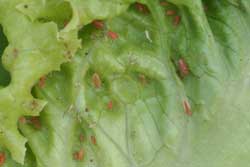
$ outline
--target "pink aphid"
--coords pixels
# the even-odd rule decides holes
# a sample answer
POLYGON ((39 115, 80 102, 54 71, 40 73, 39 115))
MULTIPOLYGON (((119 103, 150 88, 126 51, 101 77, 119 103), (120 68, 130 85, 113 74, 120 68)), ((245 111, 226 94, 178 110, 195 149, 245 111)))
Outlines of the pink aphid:
POLYGON ((144 85, 147 84, 147 80, 145 76, 146 75, 141 74, 140 73, 138 77, 140 82, 143 86, 144 85))
POLYGON ((178 60, 178 65, 180 72, 182 76, 185 76, 189 74, 189 70, 188 66, 184 60, 184 58, 183 60, 182 58, 178 60))
POLYGON ((104 27, 104 22, 100 20, 94 20, 92 23, 96 29, 103 29, 104 27))
POLYGON ((92 77, 92 82, 95 88, 100 88, 102 84, 102 82, 99 75, 97 74, 99 73, 94 73, 92 77))
POLYGON ((35 129, 41 129, 41 123, 39 117, 35 116, 33 117, 31 117, 29 121, 30 121, 30 122, 33 126, 35 129))
POLYGON ((107 105, 107 108, 110 110, 114 109, 113 108, 113 102, 110 100, 107 105))
POLYGON ((68 25, 69 21, 67 20, 65 20, 63 24, 64 28, 65 27, 68 25))
POLYGON ((135 6, 138 11, 142 13, 148 13, 149 11, 146 5, 142 4, 137 2, 136 4, 135 2, 135 6))
POLYGON ((27 122, 26 118, 23 116, 22 115, 19 119, 19 123, 24 124, 27 122))
POLYGON ((6 157, 5 153, 1 152, 0 153, 0 166, 4 165, 6 158, 6 157))
POLYGON ((84 159, 84 150, 83 149, 79 149, 81 150, 77 151, 73 154, 73 158, 76 160, 81 161, 84 159))
POLYGON ((190 105, 188 101, 186 100, 183 101, 183 106, 184 110, 187 115, 192 116, 191 106, 190 105))
POLYGON ((173 25, 176 26, 178 26, 180 24, 181 20, 181 16, 175 16, 173 21, 173 25))
POLYGON ((38 86, 41 88, 44 88, 46 80, 46 76, 42 76, 39 80, 38 86))
POLYGON ((164 1, 160 2, 161 7, 162 6, 166 6, 170 4, 169 3, 165 1, 164 1))
POLYGON ((172 10, 167 10, 166 13, 167 16, 172 16, 176 14, 176 11, 172 10))
POLYGON ((110 39, 115 40, 119 38, 118 34, 112 31, 108 31, 107 34, 107 35, 110 39))
POLYGON ((90 137, 92 144, 96 145, 97 144, 96 137, 95 136, 91 136, 91 139, 90 137))
POLYGON ((79 137, 80 142, 83 142, 84 140, 84 135, 82 134, 80 134, 79 137))

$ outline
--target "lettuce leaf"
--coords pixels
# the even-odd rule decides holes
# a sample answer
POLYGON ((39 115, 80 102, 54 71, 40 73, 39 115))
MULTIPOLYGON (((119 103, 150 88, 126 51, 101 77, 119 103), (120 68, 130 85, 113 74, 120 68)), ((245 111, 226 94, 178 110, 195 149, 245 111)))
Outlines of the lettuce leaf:
MULTIPOLYGON (((47 104, 35 122, 29 122, 33 117, 26 117, 28 122, 19 124, 21 132, 28 140, 29 151, 24 166, 33 166, 44 167, 51 166, 134 167, 172 166, 177 167, 224 167, 247 166, 249 162, 248 156, 250 152, 248 139, 249 125, 248 103, 249 99, 249 53, 248 40, 250 36, 250 3, 246 1, 210 1, 172 0, 166 5, 155 0, 143 0, 128 7, 133 1, 68 1, 54 10, 52 5, 64 1, 26 1, 34 4, 34 9, 28 12, 19 7, 26 4, 9 3, 10 8, 0 11, 0 22, 8 39, 9 45, 4 53, 3 61, 4 65, 11 75, 11 83, 0 91, 1 103, 4 110, 0 110, 2 120, 6 120, 1 126, 4 133, 13 133, 16 137, 2 136, 0 141, 12 154, 13 159, 23 163, 25 138, 17 132, 16 121, 22 115, 37 116, 47 102, 47 104), (38 79, 47 73, 45 86, 41 88, 37 84, 32 93, 41 105, 35 114, 28 109, 18 107, 24 102, 32 102, 31 89, 38 79), (14 48, 37 48, 29 51, 20 52, 21 57, 13 62, 8 56, 14 48), (70 60, 61 56, 70 48, 73 56, 78 46, 77 33, 82 42, 81 47, 70 60), (20 17, 28 28, 17 31, 10 30, 17 27, 15 17, 20 17), (188 74, 184 76, 180 61, 184 61, 188 67, 188 74), (65 19, 71 21, 59 31, 59 27, 65 19), (67 40, 68 48, 64 46, 58 35, 67 40), (103 26, 96 27, 92 20, 99 20, 103 26), (171 10, 177 12, 172 16, 165 13, 171 10), (40 17, 50 18, 42 23, 40 17), (58 69, 63 62, 59 72, 50 72, 58 69), (16 101, 11 100, 10 92, 16 101), (60 14, 64 8, 64 13, 60 14), (82 151, 83 155, 78 155, 82 151)), ((7 165, 15 162, 9 161, 7 165)))
MULTIPOLYGON (((4 54, 2 58, 4 67, 8 70, 11 76, 11 81, 9 85, 0 90, 1 117, 0 136, 1 145, 9 149, 14 160, 20 163, 23 163, 26 149, 24 145, 27 140, 18 132, 17 125, 17 121, 22 115, 31 116, 38 116, 43 107, 45 106, 46 102, 32 97, 31 93, 31 89, 40 77, 54 70, 59 70, 61 64, 69 60, 69 56, 75 52, 77 45, 69 50, 65 46, 69 40, 61 38, 60 37, 56 24, 52 22, 45 23, 33 22, 17 10, 16 7, 21 2, 17 1, 0 1, 0 22, 8 41, 8 46, 4 49, 4 54)), ((71 36, 72 40, 78 40, 71 36)), ((27 11, 29 6, 26 5, 27 11)))

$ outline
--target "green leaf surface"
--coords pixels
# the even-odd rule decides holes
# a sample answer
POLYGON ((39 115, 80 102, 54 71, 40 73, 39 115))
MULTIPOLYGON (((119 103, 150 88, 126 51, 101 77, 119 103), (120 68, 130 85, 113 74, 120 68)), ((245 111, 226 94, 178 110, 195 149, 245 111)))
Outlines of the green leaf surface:
MULTIPOLYGON (((67 45, 67 40, 61 39, 56 24, 51 22, 45 23, 34 22, 30 20, 16 9, 20 1, 0 1, 0 23, 7 38, 9 45, 5 48, 4 53, 2 58, 4 67, 11 74, 11 81, 9 85, 0 90, 0 102, 1 106, 0 113, 1 124, 0 129, 1 133, 0 136, 1 145, 7 148, 10 152, 14 160, 20 163, 23 163, 25 155, 25 147, 24 145, 27 140, 18 132, 17 125, 18 118, 24 115, 27 116, 37 116, 47 102, 34 98, 30 93, 33 86, 37 82, 39 78, 53 70, 59 70, 61 64, 69 60, 68 55, 67 48, 65 48, 65 42, 67 45)), ((74 48, 69 51, 73 54, 76 49, 74 48)), ((78 40, 71 36, 72 40, 78 40)))
MULTIPOLYGON (((165 5, 156 0, 140 0, 147 7, 137 3, 130 5, 133 0, 101 1, 41 1, 5 2, 7 7, 3 8, 0 0, 0 21, 9 43, 3 54, 3 64, 11 75, 11 83, 0 90, 0 110, 1 126, 0 143, 9 150, 14 160, 27 166, 50 167, 157 167, 224 167, 247 166, 250 162, 248 156, 250 152, 249 133, 249 76, 249 46, 250 28, 249 2, 241 0, 218 1, 214 0, 172 0, 165 5), (37 86, 32 90, 34 97, 29 92, 42 75, 47 75, 44 88, 37 86), (26 114, 26 122, 19 122, 20 129, 25 138, 17 131, 17 118, 26 114), (25 162, 24 160, 24 144, 27 139, 29 148, 25 162), (188 69, 188 74, 184 74, 179 60, 184 61, 188 69), (93 20, 101 20, 101 28, 92 24, 93 20), (76 33, 82 41, 81 48, 74 54, 79 45, 76 33), (38 109, 29 108, 35 98, 38 109), (16 29, 18 23, 23 25, 24 29, 16 29), (32 9, 22 8, 27 2, 32 9), (172 10, 176 11, 174 15, 165 14, 172 10), (70 20, 66 26, 62 25, 65 20, 70 20), (15 58, 15 47, 19 55, 15 58), (59 69, 62 62, 61 71, 50 72, 59 69), (69 57, 64 54, 71 53, 69 57), (17 18, 22 21, 16 22, 17 18)), ((8 154, 6 165, 15 163, 8 154)))

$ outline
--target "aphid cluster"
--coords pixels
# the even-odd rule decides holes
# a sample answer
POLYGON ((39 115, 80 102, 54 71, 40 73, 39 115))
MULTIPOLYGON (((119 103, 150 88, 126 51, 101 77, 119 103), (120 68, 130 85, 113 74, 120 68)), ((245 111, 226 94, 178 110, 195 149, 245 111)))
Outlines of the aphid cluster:
MULTIPOLYGON (((92 23, 93 26, 97 29, 101 30, 105 30, 105 23, 101 20, 94 20, 92 23)), ((119 38, 119 37, 118 33, 115 32, 111 30, 107 30, 106 33, 107 37, 111 39, 111 40, 115 40, 119 38)))
MULTIPOLYGON (((165 14, 168 16, 172 16, 173 18, 173 24, 174 26, 178 26, 180 24, 181 20, 181 16, 177 15, 177 11, 171 9, 167 9, 169 10, 166 10, 165 14)), ((164 7, 169 6, 169 3, 165 1, 161 1, 163 2, 160 2, 160 5, 164 7)))
MULTIPOLYGON (((82 148, 78 150, 73 153, 73 159, 77 161, 82 161, 84 158, 84 153, 85 155, 84 150, 83 148, 82 148)), ((90 136, 90 142, 94 145, 98 144, 97 143, 95 136, 91 135, 93 136, 90 136)), ((80 142, 84 142, 84 135, 82 134, 79 135, 79 140, 80 142)))

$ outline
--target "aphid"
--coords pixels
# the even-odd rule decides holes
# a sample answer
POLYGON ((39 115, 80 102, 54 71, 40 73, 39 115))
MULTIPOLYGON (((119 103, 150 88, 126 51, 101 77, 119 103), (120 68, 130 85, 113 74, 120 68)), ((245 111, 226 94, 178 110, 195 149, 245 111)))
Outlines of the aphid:
POLYGON ((184 62, 184 58, 183 60, 182 58, 178 60, 178 64, 180 72, 182 76, 185 76, 189 74, 189 69, 185 61, 184 62))
POLYGON ((16 58, 18 55, 18 51, 15 47, 13 50, 13 56, 16 58))
POLYGON ((188 101, 186 100, 184 100, 183 103, 183 107, 186 114, 190 116, 192 115, 191 107, 188 101))
POLYGON ((208 11, 208 6, 206 5, 204 5, 203 8, 205 12, 208 11))
POLYGON ((113 108, 113 102, 110 100, 107 105, 107 108, 110 110, 114 109, 113 108))
POLYGON ((21 124, 25 124, 27 121, 25 117, 23 116, 22 115, 19 119, 19 121, 21 124))
POLYGON ((176 13, 176 11, 172 10, 167 10, 166 13, 166 15, 171 16, 175 15, 176 13))
POLYGON ((23 106, 33 111, 34 110, 38 108, 36 107, 40 107, 39 106, 38 102, 34 99, 30 101, 26 103, 26 102, 21 104, 23 105, 23 106))
POLYGON ((68 25, 69 21, 67 20, 65 20, 63 24, 64 28, 65 27, 68 25))
POLYGON ((76 160, 80 160, 79 161, 83 160, 84 156, 84 152, 83 149, 79 149, 81 150, 77 151, 73 154, 73 158, 76 160))
POLYGON ((149 11, 147 7, 148 6, 146 6, 142 4, 137 2, 136 4, 135 2, 135 6, 138 11, 144 13, 148 13, 149 11))
POLYGON ((107 34, 107 35, 110 39, 115 40, 119 38, 118 34, 112 31, 108 31, 107 34))
POLYGON ((46 76, 42 76, 39 80, 38 86, 41 88, 44 88, 46 80, 46 76))
POLYGON ((29 119, 31 124, 35 127, 33 128, 40 129, 41 129, 41 124, 39 118, 40 117, 34 116, 36 117, 32 117, 29 119))
POLYGON ((181 20, 181 16, 175 16, 173 22, 174 26, 178 26, 181 20))
POLYGON ((161 7, 162 6, 166 6, 170 4, 169 3, 165 1, 164 1, 160 2, 161 7))
POLYGON ((79 138, 80 142, 83 142, 84 140, 84 135, 82 134, 80 134, 79 138))
POLYGON ((31 101, 30 106, 31 110, 35 110, 38 106, 38 104, 36 100, 32 100, 32 103, 31 101))
POLYGON ((5 162, 6 158, 5 153, 1 152, 0 153, 0 166, 2 166, 5 162))
POLYGON ((91 140, 92 144, 96 145, 97 144, 96 137, 95 136, 91 136, 91 140))
POLYGON ((104 27, 104 25, 103 21, 99 20, 95 20, 91 23, 95 26, 96 29, 103 29, 104 27))
POLYGON ((102 84, 100 77, 97 73, 94 73, 92 77, 92 82, 95 88, 100 88, 102 84))
POLYGON ((139 77, 139 80, 143 86, 144 85, 148 82, 147 81, 145 75, 141 74, 139 74, 138 79, 139 77))

